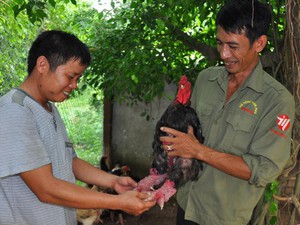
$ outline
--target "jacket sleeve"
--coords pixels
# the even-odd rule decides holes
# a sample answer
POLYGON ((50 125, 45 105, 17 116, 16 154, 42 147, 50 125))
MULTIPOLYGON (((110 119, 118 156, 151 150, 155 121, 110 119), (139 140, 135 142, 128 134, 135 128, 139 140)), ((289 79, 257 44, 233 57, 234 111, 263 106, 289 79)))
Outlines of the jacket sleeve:
POLYGON ((262 117, 258 124, 257 131, 254 137, 248 153, 243 155, 242 157, 249 167, 251 171, 251 177, 248 182, 257 186, 263 186, 274 181, 281 173, 286 165, 291 155, 291 141, 292 129, 295 113, 295 103, 293 97, 290 95, 285 95, 278 98, 276 103, 272 104, 269 111, 262 117))

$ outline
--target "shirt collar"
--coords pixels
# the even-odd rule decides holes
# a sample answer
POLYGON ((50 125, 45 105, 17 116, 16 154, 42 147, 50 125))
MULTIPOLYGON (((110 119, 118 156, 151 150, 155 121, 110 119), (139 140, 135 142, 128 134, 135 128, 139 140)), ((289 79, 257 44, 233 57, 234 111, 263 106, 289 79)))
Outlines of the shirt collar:
MULTIPOLYGON (((263 89, 264 82, 263 77, 264 71, 260 59, 257 65, 251 74, 244 83, 241 89, 250 88, 255 91, 261 93, 263 93, 264 87, 263 89)), ((214 81, 218 80, 219 85, 222 86, 223 83, 228 81, 228 73, 225 68, 224 66, 222 71, 221 69, 219 73, 215 73, 211 75, 210 76, 208 80, 210 81, 214 81)))
POLYGON ((264 73, 264 71, 260 59, 257 65, 251 74, 245 82, 243 86, 243 89, 247 87, 251 88, 252 89, 257 92, 262 93, 264 92, 264 87, 263 89, 264 83, 263 77, 264 73))

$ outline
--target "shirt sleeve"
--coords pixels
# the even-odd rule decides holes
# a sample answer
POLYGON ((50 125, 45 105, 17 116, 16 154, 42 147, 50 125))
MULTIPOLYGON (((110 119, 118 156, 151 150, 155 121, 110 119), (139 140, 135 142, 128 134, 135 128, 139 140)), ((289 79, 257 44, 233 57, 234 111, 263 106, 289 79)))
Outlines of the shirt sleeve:
POLYGON ((251 177, 248 182, 257 186, 263 186, 274 181, 280 174, 283 170, 289 159, 291 154, 291 136, 295 113, 295 103, 292 96, 286 96, 278 99, 276 103, 271 106, 269 111, 264 115, 259 123, 258 128, 251 145, 249 153, 242 156, 249 167, 251 171, 251 177))
POLYGON ((0 108, 0 122, 1 126, 0 131, 0 178, 16 174, 34 169, 50 163, 50 160, 46 150, 42 142, 38 131, 35 125, 34 117, 31 112, 20 105, 11 103, 0 108))

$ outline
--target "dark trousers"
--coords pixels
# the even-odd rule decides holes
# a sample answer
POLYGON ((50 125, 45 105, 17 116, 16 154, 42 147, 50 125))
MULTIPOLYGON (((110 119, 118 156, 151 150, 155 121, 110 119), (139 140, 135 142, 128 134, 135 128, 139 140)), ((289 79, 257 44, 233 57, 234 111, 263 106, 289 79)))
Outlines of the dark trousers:
POLYGON ((176 220, 176 225, 198 225, 197 223, 190 221, 184 219, 185 212, 184 211, 181 207, 178 206, 176 220))

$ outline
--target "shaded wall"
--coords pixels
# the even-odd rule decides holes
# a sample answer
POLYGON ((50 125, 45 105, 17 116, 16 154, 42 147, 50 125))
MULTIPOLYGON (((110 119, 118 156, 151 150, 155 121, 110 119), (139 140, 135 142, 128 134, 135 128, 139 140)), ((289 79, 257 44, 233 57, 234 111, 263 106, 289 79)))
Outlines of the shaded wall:
POLYGON ((112 124, 110 153, 113 166, 116 163, 125 164, 129 166, 131 170, 131 175, 135 177, 142 178, 147 175, 148 175, 152 160, 152 144, 155 127, 157 122, 163 113, 174 98, 176 93, 177 88, 176 85, 167 85, 166 83, 164 95, 161 99, 155 99, 151 104, 147 105, 141 103, 137 105, 131 106, 123 104, 114 103, 112 110, 112 124), (148 121, 140 115, 146 110, 150 116, 150 120, 148 121))

